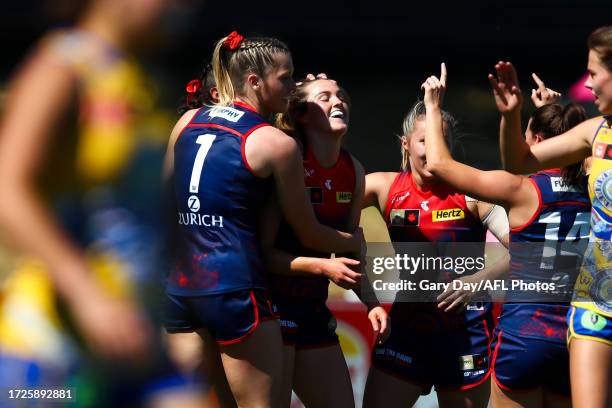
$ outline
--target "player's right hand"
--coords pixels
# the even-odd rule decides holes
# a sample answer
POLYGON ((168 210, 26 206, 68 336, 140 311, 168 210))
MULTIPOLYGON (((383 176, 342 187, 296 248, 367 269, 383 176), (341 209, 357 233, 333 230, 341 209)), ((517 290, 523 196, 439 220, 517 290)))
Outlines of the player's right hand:
POLYGON ((144 360, 148 354, 152 332, 151 324, 137 305, 132 300, 111 298, 99 290, 94 290, 78 300, 78 304, 73 304, 71 310, 81 334, 84 338, 90 351, 101 358, 116 359, 144 360))
POLYGON ((433 76, 428 77, 421 86, 421 88, 424 92, 424 103, 427 108, 441 107, 444 95, 446 91, 447 75, 447 71, 445 63, 441 63, 441 71, 440 78, 433 76))
POLYGON ((344 289, 354 289, 358 287, 362 274, 354 271, 351 267, 357 268, 360 264, 360 261, 343 257, 338 257, 336 258, 321 258, 319 266, 322 270, 322 274, 328 278, 328 279, 344 289))

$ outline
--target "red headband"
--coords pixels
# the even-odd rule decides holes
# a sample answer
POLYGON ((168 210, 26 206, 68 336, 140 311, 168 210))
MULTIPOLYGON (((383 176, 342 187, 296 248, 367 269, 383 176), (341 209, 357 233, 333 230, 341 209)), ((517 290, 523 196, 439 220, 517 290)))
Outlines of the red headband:
POLYGON ((244 39, 245 38, 236 31, 232 31, 226 38, 223 42, 223 45, 231 50, 234 50, 238 48, 241 43, 244 39))

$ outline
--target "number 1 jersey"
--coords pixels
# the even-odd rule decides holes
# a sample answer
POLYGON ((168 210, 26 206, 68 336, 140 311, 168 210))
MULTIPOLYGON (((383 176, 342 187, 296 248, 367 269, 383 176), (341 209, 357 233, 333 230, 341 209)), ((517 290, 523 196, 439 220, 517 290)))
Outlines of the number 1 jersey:
POLYGON ((266 288, 265 273, 257 234, 260 210, 272 191, 272 177, 260 178, 252 172, 245 155, 245 143, 250 134, 258 128, 269 125, 251 106, 235 101, 232 106, 205 107, 199 110, 182 132, 174 146, 174 187, 176 199, 176 218, 179 228, 176 259, 167 281, 167 290, 170 294, 193 296, 216 294, 245 289, 266 288))

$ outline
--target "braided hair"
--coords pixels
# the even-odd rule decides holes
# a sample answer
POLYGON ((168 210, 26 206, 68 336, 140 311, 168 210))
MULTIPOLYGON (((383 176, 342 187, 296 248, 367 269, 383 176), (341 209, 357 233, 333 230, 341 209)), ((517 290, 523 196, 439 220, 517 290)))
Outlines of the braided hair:
POLYGON ((275 56, 280 53, 290 55, 289 47, 281 41, 274 38, 261 37, 241 38, 228 44, 235 32, 218 41, 213 52, 212 63, 215 81, 219 94, 219 105, 229 106, 242 90, 245 84, 245 73, 254 73, 263 78, 269 69, 275 66, 275 56))

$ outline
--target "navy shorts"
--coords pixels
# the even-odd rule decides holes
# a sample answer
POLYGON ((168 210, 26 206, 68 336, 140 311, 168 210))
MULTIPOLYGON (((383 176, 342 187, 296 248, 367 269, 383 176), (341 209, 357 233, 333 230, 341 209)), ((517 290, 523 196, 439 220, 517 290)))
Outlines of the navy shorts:
POLYGON ((166 304, 164 308, 164 324, 168 333, 194 332, 200 329, 206 329, 219 344, 225 345, 240 342, 253 333, 262 321, 276 318, 272 310, 272 306, 264 289, 247 289, 233 292, 212 295, 194 296, 180 296, 166 293, 166 304))
POLYGON ((331 345, 339 344, 338 337, 335 332, 337 325, 336 319, 331 312, 323 302, 306 302, 283 300, 275 300, 273 303, 273 310, 279 316, 283 341, 285 345, 295 346, 297 349, 302 348, 308 348, 323 347, 331 345))
POLYGON ((498 328, 495 333, 493 365, 494 379, 500 388, 507 391, 517 391, 528 390, 542 387, 557 394, 570 397, 569 354, 565 343, 522 336, 498 328))
POLYGON ((477 386, 486 381, 490 374, 491 346, 493 322, 492 317, 488 316, 472 323, 468 323, 463 327, 445 331, 419 332, 391 324, 391 334, 385 343, 376 345, 372 354, 372 363, 378 369, 402 380, 421 385, 427 388, 428 392, 431 386, 435 386, 437 390, 450 389, 469 389, 477 386))

